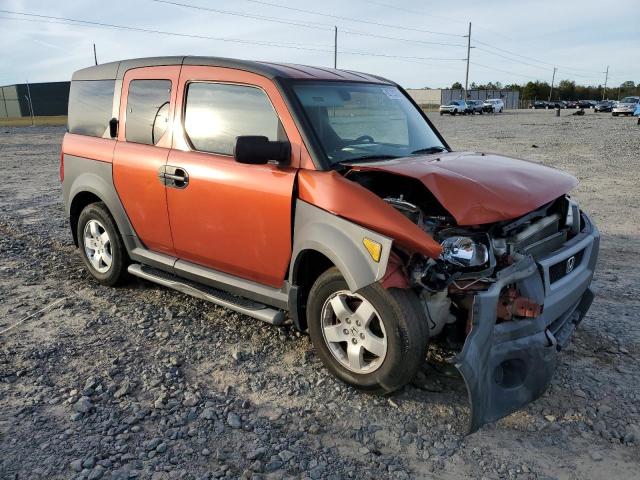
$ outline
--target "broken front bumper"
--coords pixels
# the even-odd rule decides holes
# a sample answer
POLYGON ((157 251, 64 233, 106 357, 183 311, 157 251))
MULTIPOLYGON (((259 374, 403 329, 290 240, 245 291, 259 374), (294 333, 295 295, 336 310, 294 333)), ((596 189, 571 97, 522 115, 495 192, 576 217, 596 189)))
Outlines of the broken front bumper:
POLYGON ((462 375, 467 386, 471 407, 470 434, 485 424, 505 416, 539 397, 547 388, 555 370, 557 352, 569 342, 570 337, 590 307, 594 295, 590 287, 597 259, 599 244, 599 231, 583 213, 584 227, 580 233, 564 244, 562 248, 543 258, 536 260, 529 256, 499 272, 496 281, 488 290, 477 293, 473 301, 472 328, 461 352, 453 361, 462 375), (498 299, 503 286, 516 283, 521 294, 544 306, 542 314, 535 319, 523 319, 496 324, 498 299))

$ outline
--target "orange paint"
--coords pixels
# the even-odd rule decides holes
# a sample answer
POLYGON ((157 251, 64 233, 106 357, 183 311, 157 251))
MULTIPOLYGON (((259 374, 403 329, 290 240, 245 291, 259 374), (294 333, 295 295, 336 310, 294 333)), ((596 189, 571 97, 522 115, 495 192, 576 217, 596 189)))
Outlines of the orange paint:
POLYGON ((116 143, 114 139, 107 139, 67 133, 63 137, 62 152, 63 155, 71 155, 83 158, 104 162, 111 163, 113 158, 113 153, 116 143))
POLYGON ((356 183, 346 179, 334 171, 319 172, 317 171, 299 170, 299 195, 300 199, 340 216, 393 239, 399 245, 413 252, 418 252, 433 258, 438 257, 441 251, 440 245, 415 224, 373 193, 356 183))
POLYGON ((127 142, 125 136, 126 132, 127 102, 130 81, 147 79, 168 80, 172 82, 169 111, 169 125, 171 125, 175 109, 175 101, 180 70, 179 66, 163 66, 132 69, 126 73, 123 82, 120 109, 120 118, 118 134, 118 142, 115 149, 113 163, 113 181, 121 201, 133 227, 143 244, 149 249, 170 255, 175 255, 166 205, 166 189, 158 175, 159 171, 166 163, 172 139, 172 132, 169 127, 156 146, 127 142))
POLYGON ((528 213, 568 192, 577 185, 577 180, 569 174, 535 163, 492 154, 450 152, 406 158, 355 167, 355 171, 377 171, 397 174, 420 180, 451 214, 459 225, 477 225, 513 219, 528 213))
POLYGON ((239 164, 232 156, 192 151, 182 125, 182 110, 177 110, 174 125, 174 147, 168 159, 168 165, 181 167, 189 173, 189 186, 184 189, 167 188, 167 203, 176 256, 202 265, 274 287, 282 286, 289 264, 292 247, 292 198, 297 168, 301 163, 308 165, 311 161, 294 122, 279 92, 271 80, 249 72, 217 67, 184 66, 181 71, 177 103, 182 105, 187 83, 195 81, 230 83, 257 86, 265 91, 281 121, 292 147, 291 165, 284 168, 272 164, 260 165, 239 164))

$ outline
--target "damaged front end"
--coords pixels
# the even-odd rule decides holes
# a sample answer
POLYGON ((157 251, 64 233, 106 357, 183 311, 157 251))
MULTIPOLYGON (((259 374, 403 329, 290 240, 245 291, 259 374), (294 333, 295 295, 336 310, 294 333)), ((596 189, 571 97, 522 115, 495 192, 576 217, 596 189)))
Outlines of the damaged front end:
POLYGON ((427 216, 422 207, 399 196, 385 197, 386 201, 415 222, 441 245, 442 251, 437 259, 399 251, 395 262, 403 265, 409 287, 417 291, 423 303, 432 341, 440 342, 453 351, 451 361, 461 373, 467 388, 471 407, 469 433, 476 431, 484 424, 506 416, 539 397, 547 388, 555 370, 557 353, 564 347, 591 305, 593 294, 590 286, 597 258, 600 234, 589 219, 568 197, 564 195, 529 213, 511 220, 482 225, 458 226, 454 219, 441 212, 436 216, 427 216))

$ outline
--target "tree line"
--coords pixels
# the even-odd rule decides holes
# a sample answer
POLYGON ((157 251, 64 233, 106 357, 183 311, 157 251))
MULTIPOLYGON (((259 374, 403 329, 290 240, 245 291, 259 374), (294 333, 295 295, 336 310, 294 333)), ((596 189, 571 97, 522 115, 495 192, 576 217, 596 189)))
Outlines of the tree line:
MULTIPOLYGON (((603 98, 603 92, 605 99, 617 100, 627 96, 640 96, 640 83, 636 84, 633 80, 626 81, 619 85, 608 86, 604 92, 604 85, 591 86, 577 85, 575 81, 567 80, 561 80, 558 84, 553 86, 552 100, 578 100, 585 99, 598 100, 603 98)), ((495 90, 504 89, 519 91, 521 100, 548 100, 551 87, 548 82, 536 81, 531 81, 523 85, 515 84, 503 84, 500 82, 490 82, 486 84, 477 84, 473 81, 468 88, 472 90, 479 89, 495 90)), ((453 89, 463 89, 463 85, 459 82, 454 82, 451 87, 453 89)))

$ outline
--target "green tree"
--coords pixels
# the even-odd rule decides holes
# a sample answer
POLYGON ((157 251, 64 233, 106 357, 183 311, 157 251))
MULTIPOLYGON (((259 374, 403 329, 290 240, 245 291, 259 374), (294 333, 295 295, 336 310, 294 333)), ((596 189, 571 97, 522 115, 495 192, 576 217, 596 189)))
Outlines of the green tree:
POLYGON ((463 89, 463 87, 461 83, 459 82, 454 82, 451 87, 451 89, 463 89))

